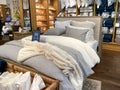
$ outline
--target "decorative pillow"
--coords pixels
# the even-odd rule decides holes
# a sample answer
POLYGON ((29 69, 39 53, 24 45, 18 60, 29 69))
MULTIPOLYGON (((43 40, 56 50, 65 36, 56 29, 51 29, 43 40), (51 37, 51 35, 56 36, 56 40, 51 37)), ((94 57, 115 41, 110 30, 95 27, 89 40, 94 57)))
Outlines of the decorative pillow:
POLYGON ((90 21, 85 21, 81 22, 77 21, 71 21, 70 25, 71 24, 73 26, 79 27, 82 28, 80 27, 84 28, 88 28, 89 30, 89 31, 86 36, 86 41, 85 39, 86 42, 91 41, 95 40, 94 39, 94 31, 95 23, 90 21))
POLYGON ((50 28, 52 29, 48 29, 44 34, 45 35, 58 35, 56 36, 64 34, 66 30, 62 28, 50 28))
POLYGON ((72 21, 69 23, 73 26, 80 27, 88 28, 92 28, 92 30, 95 26, 95 23, 90 21, 85 21, 81 22, 77 21, 72 21))
POLYGON ((39 43, 40 39, 40 30, 33 30, 32 33, 32 41, 38 41, 39 43))
POLYGON ((68 21, 55 21, 55 28, 60 28, 65 29, 65 27, 70 25, 71 20, 66 20, 68 21))
POLYGON ((66 36, 75 38, 80 40, 84 42, 85 42, 86 36, 86 35, 89 30, 88 28, 83 28, 71 26, 66 26, 66 36))

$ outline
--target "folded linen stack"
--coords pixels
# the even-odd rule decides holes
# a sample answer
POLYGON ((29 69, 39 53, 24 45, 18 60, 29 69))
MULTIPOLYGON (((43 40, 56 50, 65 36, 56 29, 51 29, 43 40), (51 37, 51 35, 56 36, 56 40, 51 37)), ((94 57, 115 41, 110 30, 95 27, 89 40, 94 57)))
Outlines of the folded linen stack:
POLYGON ((104 20, 103 22, 103 26, 106 27, 113 27, 113 25, 114 21, 112 20, 104 20))
POLYGON ((104 34, 103 41, 104 42, 111 42, 112 40, 112 35, 110 34, 104 34))
POLYGON ((118 34, 117 36, 116 34, 115 42, 119 44, 120 44, 120 34, 118 34))
POLYGON ((120 28, 117 28, 116 31, 116 35, 115 42, 119 44, 120 44, 120 28))
POLYGON ((23 74, 22 72, 18 73, 9 72, 5 72, 1 74, 0 77, 0 90, 40 90, 45 87, 45 85, 41 77, 38 75, 37 74, 34 76, 32 84, 31 83, 31 77, 30 72, 27 72, 23 74))

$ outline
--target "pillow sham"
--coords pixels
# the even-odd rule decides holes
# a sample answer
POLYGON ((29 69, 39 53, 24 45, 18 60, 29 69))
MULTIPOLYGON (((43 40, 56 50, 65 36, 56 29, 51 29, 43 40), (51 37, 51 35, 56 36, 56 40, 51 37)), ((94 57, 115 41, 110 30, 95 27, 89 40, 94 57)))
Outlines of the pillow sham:
POLYGON ((66 30, 62 28, 52 28, 48 29, 45 33, 44 31, 44 35, 58 35, 56 36, 64 34, 66 30))
POLYGON ((85 42, 86 36, 86 35, 89 30, 88 28, 80 28, 72 26, 66 26, 66 36, 75 38, 80 40, 84 42, 85 42))
POLYGON ((55 21, 55 28, 60 28, 65 29, 66 26, 70 25, 71 20, 66 20, 68 21, 55 21))
POLYGON ((86 36, 86 41, 85 39, 86 42, 95 40, 94 37, 94 31, 95 23, 90 21, 85 21, 81 22, 77 21, 71 21, 70 25, 71 24, 73 26, 79 27, 82 28, 80 27, 85 28, 89 28, 89 31, 86 36))
POLYGON ((78 27, 91 28, 93 29, 95 27, 95 23, 90 21, 85 21, 81 22, 77 21, 72 21, 71 20, 70 25, 78 27))

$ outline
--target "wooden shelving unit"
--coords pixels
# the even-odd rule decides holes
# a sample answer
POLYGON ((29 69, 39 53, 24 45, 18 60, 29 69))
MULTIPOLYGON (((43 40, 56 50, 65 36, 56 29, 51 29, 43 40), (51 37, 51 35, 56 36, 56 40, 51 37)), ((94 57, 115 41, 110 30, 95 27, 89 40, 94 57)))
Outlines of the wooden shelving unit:
POLYGON ((0 15, 2 18, 4 22, 8 14, 9 16, 10 14, 10 8, 7 8, 6 5, 0 5, 0 15))
POLYGON ((58 6, 58 0, 38 0, 37 2, 34 0, 30 0, 30 10, 31 20, 32 30, 40 29, 42 33, 44 32, 49 28, 53 28, 54 26, 54 18, 57 16, 58 12, 58 8, 59 4, 58 6))
POLYGON ((58 12, 58 0, 49 0, 48 5, 49 3, 49 9, 48 7, 49 11, 49 28, 54 28, 54 18, 57 16, 58 12))
POLYGON ((95 0, 93 0, 93 3, 91 4, 86 7, 87 6, 82 6, 78 7, 78 2, 76 2, 76 5, 71 7, 68 7, 67 10, 65 6, 65 8, 62 9, 64 10, 61 10, 58 16, 61 17, 67 17, 71 16, 69 17, 74 16, 95 16, 96 10, 95 6, 96 8, 95 0))

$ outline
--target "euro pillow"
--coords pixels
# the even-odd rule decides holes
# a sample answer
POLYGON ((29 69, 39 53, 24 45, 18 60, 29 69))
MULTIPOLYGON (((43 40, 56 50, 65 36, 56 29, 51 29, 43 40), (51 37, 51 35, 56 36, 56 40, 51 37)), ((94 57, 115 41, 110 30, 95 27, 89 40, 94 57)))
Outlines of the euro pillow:
POLYGON ((71 20, 70 25, 78 27, 90 28, 94 29, 95 25, 95 23, 90 21, 85 21, 81 22, 77 21, 72 21, 71 20))
POLYGON ((66 26, 66 36, 78 39, 84 42, 85 42, 86 36, 86 35, 89 30, 88 28, 82 28, 71 26, 66 26))
POLYGON ((44 34, 45 35, 57 35, 58 36, 64 34, 66 30, 62 28, 51 28, 47 30, 44 34))
POLYGON ((77 21, 71 21, 70 25, 71 24, 73 26, 79 27, 82 28, 88 28, 89 30, 89 31, 86 36, 86 41, 85 39, 86 42, 95 40, 94 37, 94 31, 95 23, 90 21, 85 21, 81 22, 77 21))
POLYGON ((68 21, 55 21, 55 28, 60 28, 65 29, 65 27, 70 25, 71 20, 66 20, 68 21))

